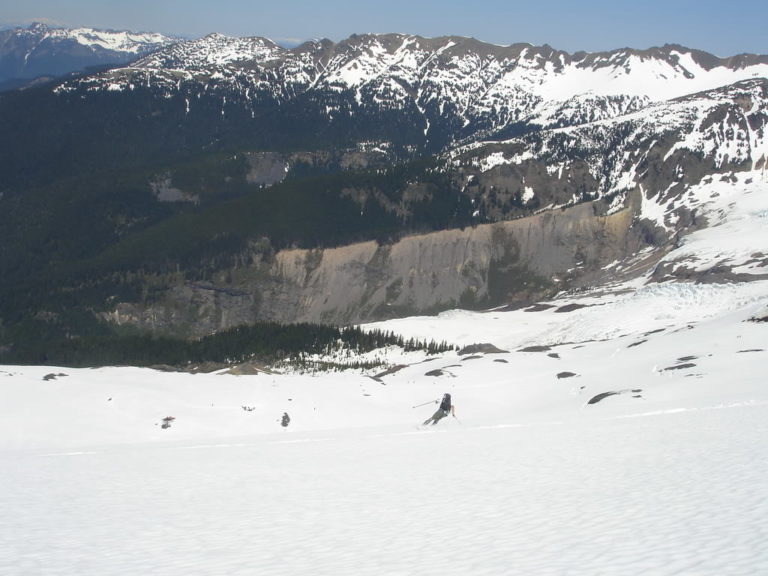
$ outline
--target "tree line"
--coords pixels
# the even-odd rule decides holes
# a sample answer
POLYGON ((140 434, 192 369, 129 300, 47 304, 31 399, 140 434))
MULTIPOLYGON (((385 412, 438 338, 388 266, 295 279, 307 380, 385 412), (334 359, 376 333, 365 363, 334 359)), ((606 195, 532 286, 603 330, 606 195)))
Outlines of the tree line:
POLYGON ((67 330, 68 321, 60 329, 45 329, 45 322, 26 323, 26 333, 0 329, 5 345, 0 346, 0 362, 7 364, 41 364, 76 367, 89 367, 111 365, 149 366, 166 365, 182 369, 193 364, 213 363, 228 366, 252 360, 267 365, 282 361, 300 361, 311 355, 330 356, 343 352, 362 354, 390 346, 397 346, 407 351, 423 350, 429 354, 441 353, 455 348, 446 342, 403 337, 392 332, 379 330, 364 330, 358 327, 341 327, 309 323, 285 324, 266 322, 232 328, 194 340, 142 332, 133 329, 115 328, 102 323, 83 330, 77 336, 67 330))

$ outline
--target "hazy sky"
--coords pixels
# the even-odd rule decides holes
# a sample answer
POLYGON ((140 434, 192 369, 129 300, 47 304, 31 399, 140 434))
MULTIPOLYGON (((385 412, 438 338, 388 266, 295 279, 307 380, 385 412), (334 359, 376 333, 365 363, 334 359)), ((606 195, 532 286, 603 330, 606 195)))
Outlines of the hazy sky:
POLYGON ((598 51, 626 47, 641 48, 676 43, 726 56, 744 52, 768 54, 768 0, 762 0, 586 0, 580 2, 576 0, 382 0, 374 2, 345 0, 214 0, 0 0, 0 25, 14 25, 42 20, 64 25, 160 32, 187 37, 198 37, 213 32, 236 36, 265 36, 277 41, 301 40, 322 37, 339 40, 353 33, 403 32, 428 36, 459 35, 503 45, 519 42, 550 45, 571 52, 579 50, 598 51))

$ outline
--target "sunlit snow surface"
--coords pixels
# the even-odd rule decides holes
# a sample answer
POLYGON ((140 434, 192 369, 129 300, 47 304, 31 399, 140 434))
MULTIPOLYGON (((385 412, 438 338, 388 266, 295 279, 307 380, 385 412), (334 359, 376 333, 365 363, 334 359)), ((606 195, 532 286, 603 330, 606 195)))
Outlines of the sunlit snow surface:
POLYGON ((22 35, 42 33, 41 40, 51 39, 61 41, 71 41, 76 43, 86 50, 109 50, 136 54, 136 55, 165 46, 177 41, 170 37, 155 33, 137 33, 125 31, 101 30, 90 28, 50 28, 38 26, 30 29, 17 29, 16 33, 22 35))
MULTIPOLYGON (((650 283, 640 280, 559 297, 546 309, 474 313, 458 311, 379 324, 411 336, 446 339, 459 345, 488 342, 507 352, 428 356, 388 351, 390 363, 405 366, 390 374, 262 375, 252 376, 172 374, 134 368, 0 367, 0 574, 192 575, 197 574, 331 574, 335 575, 488 574, 659 574, 768 574, 768 323, 748 320, 768 316, 768 281, 722 284, 650 283), (430 400, 452 393, 457 415, 428 428, 419 426, 437 407, 430 400), (291 414, 290 426, 280 427, 282 412, 291 414), (169 429, 160 427, 165 416, 176 417, 169 429)), ((755 175, 753 181, 693 190, 711 226, 683 239, 666 261, 688 261, 695 247, 698 268, 718 263, 708 255, 727 251, 729 264, 759 278, 763 268, 741 264, 768 247, 763 233, 768 186, 755 175)))

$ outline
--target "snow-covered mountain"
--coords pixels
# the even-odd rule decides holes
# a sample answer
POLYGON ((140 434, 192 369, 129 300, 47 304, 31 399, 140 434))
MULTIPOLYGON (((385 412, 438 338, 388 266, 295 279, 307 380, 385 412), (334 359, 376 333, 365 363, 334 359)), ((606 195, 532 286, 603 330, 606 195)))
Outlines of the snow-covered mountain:
POLYGON ((131 66, 80 81, 92 89, 123 89, 150 85, 166 93, 182 90, 213 91, 239 98, 245 106, 267 100, 283 102, 311 94, 324 101, 327 116, 354 114, 357 108, 415 110, 428 139, 432 133, 447 143, 475 140, 527 126, 546 128, 572 126, 639 111, 648 105, 768 75, 768 56, 744 55, 725 59, 674 45, 642 51, 627 49, 604 53, 565 53, 546 46, 516 45, 501 47, 461 37, 427 38, 397 34, 353 36, 341 42, 312 41, 288 51, 263 38, 228 38, 217 34, 174 45, 135 62, 131 66))
POLYGON ((229 38, 217 34, 167 47, 124 67, 70 83, 59 91, 150 90, 162 97, 183 97, 186 115, 195 114, 196 100, 218 98, 222 112, 233 107, 254 111, 269 105, 287 109, 297 105, 305 114, 347 127, 367 121, 385 123, 395 117, 421 132, 408 143, 438 152, 448 152, 462 171, 469 188, 486 189, 485 196, 475 195, 482 215, 492 220, 505 218, 504 204, 536 198, 540 207, 564 205, 587 198, 609 197, 615 207, 621 204, 623 193, 640 185, 652 197, 684 182, 695 183, 707 173, 764 166, 768 155, 768 98, 768 56, 742 55, 725 59, 675 45, 641 51, 628 49, 604 53, 567 53, 545 46, 515 45, 502 47, 460 37, 433 38, 392 34, 353 36, 341 42, 312 41, 289 51, 263 38, 229 38))
MULTIPOLYGON (((546 46, 496 46, 461 37, 427 38, 398 34, 353 36, 338 43, 319 39, 288 50, 264 38, 230 38, 218 34, 170 45, 118 68, 61 82, 54 89, 35 91, 35 114, 21 114, 29 106, 22 93, 0 103, 6 130, 0 160, 21 216, 36 212, 30 181, 50 195, 77 199, 76 219, 91 215, 83 234, 53 267, 39 238, 20 225, 7 250, 8 269, 28 278, 36 270, 67 270, 79 257, 106 271, 114 265, 136 271, 150 265, 161 276, 152 292, 132 289, 98 294, 104 318, 153 330, 203 335, 262 320, 349 323, 450 308, 524 303, 566 286, 587 286, 610 273, 604 266, 653 247, 647 266, 702 222, 691 200, 697 186, 746 174, 764 179, 768 154, 768 56, 746 55, 722 58, 674 45, 644 50, 568 54, 546 46), (122 189, 96 181, 101 170, 119 172, 122 189), (185 225, 181 214, 189 203, 199 204, 194 226, 185 225), (74 186, 85 160, 95 181, 74 186), (290 193, 272 195, 270 188, 282 184, 290 193), (98 243, 87 237, 93 229, 101 230, 98 243), (46 136, 60 133, 68 145, 46 136), (35 266, 22 254, 39 255, 35 266)), ((44 225, 65 238, 60 218, 51 215, 44 225)))
POLYGON ((456 168, 462 171, 467 188, 476 191, 478 206, 492 218, 499 216, 499 205, 515 196, 525 204, 535 201, 541 207, 558 207, 576 203, 588 198, 603 198, 605 212, 609 214, 625 205, 628 193, 637 192, 643 204, 640 216, 669 231, 688 225, 691 206, 680 200, 689 188, 705 179, 736 172, 755 170, 764 177, 768 166, 768 78, 754 78, 688 95, 650 102, 638 110, 587 122, 570 121, 572 106, 582 102, 578 97, 560 107, 556 115, 564 126, 547 128, 503 141, 477 142, 452 150, 450 154, 456 168))
POLYGON ((0 84, 13 80, 32 79, 44 76, 57 76, 83 70, 90 66, 107 65, 120 65, 178 40, 160 34, 152 33, 137 33, 125 31, 100 30, 89 28, 64 28, 50 27, 40 22, 27 27, 0 31, 0 84))
MULTIPOLYGON (((768 56, 744 55, 725 59, 674 45, 642 51, 627 49, 601 54, 569 53, 531 45, 493 46, 462 37, 433 38, 393 34, 354 36, 341 42, 313 41, 289 51, 261 38, 237 39, 216 35, 162 49, 123 68, 66 83, 57 89, 61 98, 150 98, 164 103, 179 126, 203 120, 221 126, 222 135, 240 130, 279 138, 291 132, 293 148, 320 139, 317 147, 354 144, 439 154, 458 189, 457 197, 472 202, 473 224, 506 223, 521 216, 593 202, 592 209, 549 233, 563 240, 556 246, 520 226, 504 249, 490 231, 487 242, 475 245, 468 234, 452 246, 476 245, 471 257, 459 250, 449 255, 443 240, 432 237, 392 252, 402 258, 395 264, 377 259, 376 274, 355 278, 354 285, 368 287, 361 296, 321 308, 320 302, 333 302, 333 297, 286 296, 288 285, 326 295, 339 292, 332 279, 342 278, 341 271, 315 267, 318 284, 308 284, 301 270, 287 277, 285 265, 259 273, 280 278, 277 302, 292 302, 286 313, 302 310, 308 314, 291 320, 329 318, 344 322, 367 319, 393 307, 422 310, 454 304, 469 294, 487 305, 529 297, 526 278, 514 293, 501 286, 498 298, 492 285, 499 270, 534 271, 538 277, 590 283, 608 261, 645 246, 662 247, 698 224, 695 208, 687 201, 693 186, 743 172, 765 176, 768 158, 768 56), (443 262, 432 274, 441 277, 440 287, 454 286, 450 295, 431 289, 417 290, 408 272, 424 260, 443 262), (600 217, 618 215, 610 229, 614 235, 596 235, 605 225, 600 217), (419 252, 425 245, 439 245, 441 256, 419 252), (312 303, 322 309, 304 310, 295 302, 312 303)), ((177 317, 178 302, 189 297, 175 295, 148 310, 131 308, 127 318, 177 317)), ((323 253, 342 270, 370 270, 353 259, 366 259, 357 248, 349 261, 323 253)), ((252 300, 239 300, 228 313, 236 319, 254 309, 252 300)), ((237 286, 237 294, 274 293, 262 287, 256 289, 248 282, 237 286)), ((377 192, 357 191, 362 215, 377 192)), ((292 158, 280 158, 281 177, 290 178, 292 158)))

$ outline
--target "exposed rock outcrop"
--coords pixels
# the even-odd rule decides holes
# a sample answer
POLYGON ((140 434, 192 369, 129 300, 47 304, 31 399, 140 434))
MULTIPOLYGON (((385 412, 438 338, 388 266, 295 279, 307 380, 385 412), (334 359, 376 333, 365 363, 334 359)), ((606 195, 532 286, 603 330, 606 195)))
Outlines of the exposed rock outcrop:
POLYGON ((542 213, 523 219, 407 237, 391 245, 380 245, 373 241, 329 249, 279 251, 269 260, 255 259, 250 265, 226 271, 219 282, 170 284, 161 297, 152 302, 119 304, 109 316, 113 322, 134 324, 159 331, 201 335, 259 320, 302 321, 347 324, 381 319, 398 315, 432 313, 454 307, 477 308, 512 303, 524 304, 567 288, 599 279, 604 265, 636 253, 644 240, 633 223, 639 202, 630 197, 626 208, 608 216, 596 216, 591 203, 542 213))

